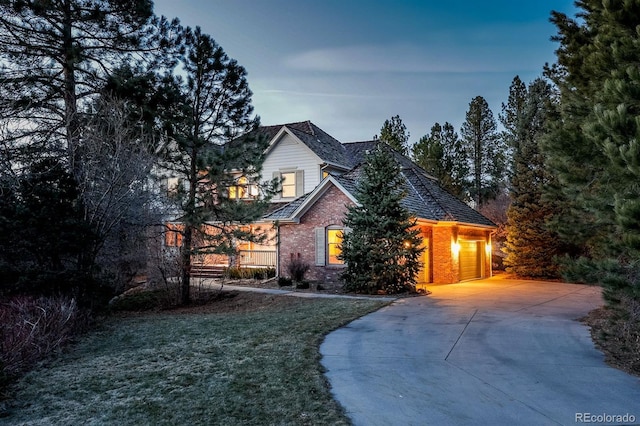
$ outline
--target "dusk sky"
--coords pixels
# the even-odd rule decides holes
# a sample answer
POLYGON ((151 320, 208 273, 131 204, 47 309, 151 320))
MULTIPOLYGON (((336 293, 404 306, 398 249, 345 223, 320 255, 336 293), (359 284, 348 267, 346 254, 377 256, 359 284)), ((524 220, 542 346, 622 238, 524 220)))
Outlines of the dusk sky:
POLYGON ((385 120, 398 113, 409 130, 411 144, 428 133, 433 123, 450 121, 459 132, 471 99, 479 95, 485 98, 497 119, 513 78, 517 74, 526 84, 541 75, 544 64, 554 62, 557 44, 549 40, 557 31, 549 21, 551 9, 574 16, 576 10, 572 0, 515 1, 511 0, 388 1, 342 0, 259 0, 155 0, 155 10, 158 15, 180 18, 183 25, 199 26, 216 40, 228 54, 247 69, 255 110, 264 125, 310 120, 342 142, 371 139, 380 129, 385 120))

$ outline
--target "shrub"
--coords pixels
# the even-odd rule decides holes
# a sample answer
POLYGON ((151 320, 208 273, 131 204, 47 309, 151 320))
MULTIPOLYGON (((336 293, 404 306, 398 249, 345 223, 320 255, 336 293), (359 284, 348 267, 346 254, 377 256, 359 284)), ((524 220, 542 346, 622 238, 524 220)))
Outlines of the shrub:
POLYGON ((280 287, 291 286, 292 286, 292 282, 291 278, 285 277, 279 277, 278 280, 278 284, 280 287))
POLYGON ((250 268, 234 267, 230 267, 225 269, 224 275, 230 279, 254 279, 258 280, 271 278, 275 277, 275 268, 250 268))
POLYGON ((294 256, 288 266, 288 271, 293 281, 299 283, 303 282, 305 274, 310 270, 310 266, 308 263, 304 262, 298 257, 296 259, 294 256))
POLYGON ((109 307, 114 311, 144 311, 157 310, 161 308, 170 306, 168 291, 165 289, 157 289, 155 290, 140 291, 131 293, 125 293, 112 300, 109 307))
POLYGON ((0 305, 0 366, 2 370, 1 376, 5 381, 18 376, 29 369, 39 361, 44 359, 59 350, 79 332, 88 328, 89 316, 80 311, 74 299, 65 297, 41 297, 37 298, 22 296, 13 298, 0 305))

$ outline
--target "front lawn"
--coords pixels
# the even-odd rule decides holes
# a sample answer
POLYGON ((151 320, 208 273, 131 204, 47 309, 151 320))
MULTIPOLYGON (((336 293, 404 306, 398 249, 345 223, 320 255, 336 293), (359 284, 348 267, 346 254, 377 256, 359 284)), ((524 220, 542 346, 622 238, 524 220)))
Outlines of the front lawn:
POLYGON ((218 424, 222 425, 349 424, 340 407, 331 397, 319 360, 318 346, 326 333, 356 318, 381 307, 386 303, 374 300, 335 299, 304 299, 291 297, 241 293, 203 307, 150 314, 120 316, 109 319, 99 330, 85 337, 73 348, 48 366, 32 371, 19 382, 9 409, 9 417, 0 420, 16 424, 102 424, 135 425, 218 424))

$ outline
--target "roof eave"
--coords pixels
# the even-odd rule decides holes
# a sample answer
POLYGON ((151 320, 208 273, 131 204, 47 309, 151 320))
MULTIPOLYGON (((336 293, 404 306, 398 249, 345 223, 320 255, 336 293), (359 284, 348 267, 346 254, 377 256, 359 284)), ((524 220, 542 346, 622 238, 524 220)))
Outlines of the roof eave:
POLYGON ((438 226, 455 226, 464 227, 481 228, 489 230, 495 229, 499 228, 495 225, 490 225, 473 223, 456 221, 451 221, 443 220, 441 221, 437 221, 436 224, 438 226))

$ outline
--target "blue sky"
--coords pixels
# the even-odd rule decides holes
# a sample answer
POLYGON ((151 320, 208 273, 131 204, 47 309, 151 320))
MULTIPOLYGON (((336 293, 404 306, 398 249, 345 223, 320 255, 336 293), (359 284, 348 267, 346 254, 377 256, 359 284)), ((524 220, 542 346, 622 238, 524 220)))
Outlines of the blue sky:
POLYGON ((477 95, 485 97, 497 120, 503 102, 507 100, 509 85, 516 74, 526 83, 541 75, 544 64, 555 61, 554 51, 558 45, 549 39, 557 32, 549 20, 551 9, 574 15, 573 0, 486 0, 411 1, 395 0, 155 0, 156 13, 170 18, 178 17, 184 25, 199 26, 219 43, 230 57, 234 58, 247 69, 255 109, 264 125, 309 120, 343 142, 370 139, 378 133, 385 119, 399 114, 409 131, 411 144, 428 132, 433 124, 449 121, 458 130, 464 121, 469 102, 477 95))

